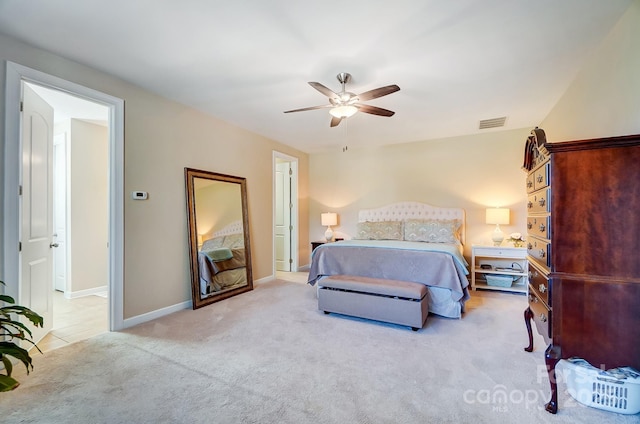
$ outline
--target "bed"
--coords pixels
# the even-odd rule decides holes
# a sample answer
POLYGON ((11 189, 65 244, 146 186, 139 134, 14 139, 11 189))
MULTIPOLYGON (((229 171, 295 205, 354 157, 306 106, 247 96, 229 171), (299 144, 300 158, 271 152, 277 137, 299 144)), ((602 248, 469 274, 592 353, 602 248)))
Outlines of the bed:
POLYGON ((322 278, 334 275, 351 275, 423 283, 429 291, 429 312, 449 318, 460 318, 464 310, 464 302, 469 299, 468 264, 462 254, 465 240, 465 214, 462 208, 442 208, 416 202, 401 202, 374 209, 359 210, 357 229, 353 239, 320 245, 313 251, 308 283, 322 288, 322 278))
POLYGON ((198 262, 200 278, 200 289, 202 298, 212 294, 233 289, 247 284, 246 261, 242 221, 236 221, 213 233, 211 237, 203 241, 202 245, 198 251, 198 262))

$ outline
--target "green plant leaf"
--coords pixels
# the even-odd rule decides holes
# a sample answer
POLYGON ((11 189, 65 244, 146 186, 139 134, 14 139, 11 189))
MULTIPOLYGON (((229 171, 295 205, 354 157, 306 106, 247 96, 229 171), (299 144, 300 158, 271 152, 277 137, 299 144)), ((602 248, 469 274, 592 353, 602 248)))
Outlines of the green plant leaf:
POLYGON ((20 383, 16 380, 11 377, 4 375, 0 375, 0 392, 4 392, 13 390, 14 389, 19 386, 20 383))
POLYGON ((24 364, 28 375, 31 369, 33 369, 32 360, 27 350, 24 349, 11 342, 1 341, 0 344, 0 353, 4 356, 11 356, 19 360, 24 364))
MULTIPOLYGON (((9 327, 13 327, 15 329, 20 332, 26 332, 32 338, 32 333, 29 328, 22 323, 17 321, 0 319, 0 328, 4 329, 4 330, 14 334, 9 327)), ((28 340, 24 333, 20 336, 12 336, 24 340, 28 340)))
POLYGON ((8 376, 11 376, 13 368, 13 365, 10 359, 4 355, 0 355, 1 358, 5 368, 7 377, 8 376))
POLYGON ((15 303, 15 301, 12 297, 5 295, 0 295, 0 301, 2 301, 6 303, 13 304, 15 303))
POLYGON ((9 316, 7 315, 12 313, 24 316, 36 326, 43 327, 43 317, 42 317, 28 308, 21 306, 14 305, 12 306, 7 306, 0 309, 0 315, 9 316))

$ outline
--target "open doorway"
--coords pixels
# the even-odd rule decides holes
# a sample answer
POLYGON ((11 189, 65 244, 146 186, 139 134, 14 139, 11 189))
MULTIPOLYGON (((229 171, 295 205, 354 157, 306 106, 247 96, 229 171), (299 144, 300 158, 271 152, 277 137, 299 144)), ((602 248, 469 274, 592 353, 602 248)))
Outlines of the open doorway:
POLYGON ((298 163, 297 158, 278 152, 274 151, 273 155, 274 207, 273 215, 274 219, 273 227, 274 233, 274 275, 278 272, 294 272, 298 270, 297 244, 298 236, 298 163))
MULTIPOLYGON (((47 171, 39 174, 41 185, 34 185, 32 180, 26 180, 26 176, 33 174, 23 169, 38 163, 38 153, 25 161, 26 145, 36 146, 41 153, 49 149, 51 154, 41 154, 39 158, 52 157, 46 161, 48 169, 53 169, 53 143, 35 143, 37 133, 47 132, 47 140, 53 139, 53 109, 36 94, 31 99, 39 99, 37 107, 44 106, 46 118, 40 119, 38 112, 32 113, 22 96, 36 92, 25 83, 37 85, 100 104, 108 109, 108 157, 107 162, 108 198, 106 207, 108 218, 108 235, 107 284, 100 294, 108 293, 107 304, 108 330, 115 331, 123 328, 124 205, 123 163, 124 151, 124 100, 12 62, 6 62, 6 112, 4 147, 5 151, 4 174, 4 213, 3 232, 5 249, 3 253, 6 288, 5 293, 15 298, 17 303, 31 308, 40 314, 40 309, 45 309, 48 314, 53 307, 53 296, 44 299, 34 298, 33 293, 53 293, 53 249, 57 243, 53 236, 53 216, 52 195, 47 197, 46 203, 35 200, 40 198, 32 190, 35 186, 44 191, 45 173, 52 182, 54 176, 47 171), (42 261, 31 261, 25 254, 25 245, 34 241, 40 242, 45 248, 42 261), (36 228, 40 237, 24 237, 24 224, 29 221, 40 223, 50 219, 52 224, 36 228), (25 219, 30 213, 36 213, 41 220, 25 219), (25 284, 25 280, 37 282, 33 285, 25 284), (29 278, 38 272, 37 278, 29 278), (51 264, 44 267, 37 264, 51 264), (31 143, 24 143, 25 138, 31 143)), ((39 340, 52 326, 52 319, 45 320, 45 331, 33 340, 39 340)), ((87 294, 81 290, 71 289, 70 297, 87 294)))
POLYGON ((53 145, 50 151, 52 155, 52 218, 53 230, 51 243, 53 276, 51 307, 51 330, 37 343, 41 350, 45 351, 94 336, 109 330, 108 308, 109 280, 108 266, 109 186, 108 178, 109 168, 109 110, 105 105, 33 83, 24 82, 25 86, 53 109, 53 145))

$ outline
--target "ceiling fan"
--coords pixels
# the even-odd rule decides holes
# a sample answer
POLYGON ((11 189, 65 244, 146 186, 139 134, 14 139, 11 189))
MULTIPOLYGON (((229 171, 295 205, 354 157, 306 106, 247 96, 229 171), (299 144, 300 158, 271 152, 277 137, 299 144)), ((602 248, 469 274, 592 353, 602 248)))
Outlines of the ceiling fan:
POLYGON ((285 111, 284 113, 296 112, 327 108, 331 108, 330 113, 332 116, 330 126, 335 127, 344 119, 350 117, 358 111, 375 115, 388 117, 393 116, 395 112, 374 106, 360 103, 361 102, 381 97, 395 92, 400 90, 399 85, 390 85, 367 91, 358 95, 346 91, 345 85, 351 81, 351 75, 348 73, 339 73, 336 77, 342 86, 342 92, 336 93, 319 82, 308 82, 311 86, 329 98, 329 104, 285 111))

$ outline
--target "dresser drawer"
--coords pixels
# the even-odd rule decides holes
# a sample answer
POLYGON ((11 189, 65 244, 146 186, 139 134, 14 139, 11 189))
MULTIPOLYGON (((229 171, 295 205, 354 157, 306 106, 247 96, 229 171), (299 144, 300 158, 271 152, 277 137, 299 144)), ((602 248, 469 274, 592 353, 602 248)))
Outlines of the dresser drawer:
POLYGON ((528 272, 529 284, 530 290, 533 290, 539 299, 541 299, 548 307, 551 303, 551 295, 550 291, 551 287, 547 275, 533 265, 529 263, 528 272))
POLYGON ((536 190, 535 185, 535 174, 536 173, 532 172, 527 175, 526 185, 526 189, 527 193, 531 193, 536 190))
POLYGON ((546 343, 550 344, 552 337, 552 314, 550 309, 546 306, 544 302, 535 295, 535 290, 530 287, 528 298, 529 307, 533 314, 533 319, 538 333, 544 337, 546 343))
POLYGON ((522 248, 511 247, 507 246, 499 247, 491 247, 473 246, 473 255, 477 257, 482 257, 501 258, 503 257, 511 259, 525 259, 527 255, 527 251, 522 248))
POLYGON ((535 193, 528 196, 527 209, 529 213, 542 213, 550 211, 550 201, 549 203, 550 195, 550 188, 535 193))
POLYGON ((545 217, 535 216, 527 216, 527 226, 528 234, 535 235, 542 238, 549 239, 551 238, 550 225, 551 220, 549 216, 545 217))
POLYGON ((538 190, 547 187, 549 184, 549 177, 550 163, 547 162, 545 165, 535 170, 534 184, 535 190, 538 190))
POLYGON ((546 241, 541 240, 534 237, 530 237, 527 243, 527 249, 528 255, 532 258, 537 262, 547 268, 550 268, 551 264, 551 243, 546 241))

